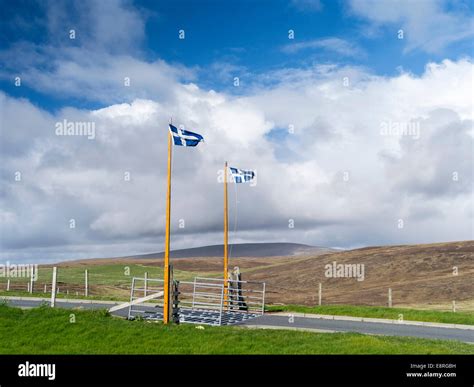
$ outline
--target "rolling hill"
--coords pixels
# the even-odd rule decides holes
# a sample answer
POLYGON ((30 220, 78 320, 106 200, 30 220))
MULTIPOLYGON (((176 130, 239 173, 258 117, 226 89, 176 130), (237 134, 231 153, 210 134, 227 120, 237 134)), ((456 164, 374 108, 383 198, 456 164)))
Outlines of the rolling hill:
POLYGON ((456 242, 416 245, 388 246, 370 247, 321 255, 302 259, 295 262, 289 262, 276 266, 252 270, 245 275, 245 279, 267 281, 268 301, 312 305, 318 301, 319 282, 323 285, 323 304, 387 305, 388 289, 392 288, 393 305, 433 305, 448 304, 454 301, 470 301, 474 303, 474 241, 456 242), (326 276, 327 265, 332 265, 334 261, 338 264, 364 264, 364 281, 359 281, 355 278, 332 278, 326 276))
MULTIPOLYGON (((393 305, 437 309, 450 309, 453 300, 460 310, 474 310, 474 240, 444 243, 392 246, 380 246, 341 251, 295 244, 247 244, 234 246, 229 263, 231 267, 239 266, 244 280, 264 281, 267 285, 266 301, 270 303, 312 305, 318 304, 318 283, 322 283, 322 305, 346 304, 387 306, 388 290, 392 289, 393 305), (364 265, 364 280, 351 277, 332 277, 327 275, 327 266, 340 265, 364 265)), ((94 293, 109 294, 116 292, 120 286, 127 295, 130 278, 123 276, 123 268, 130 265, 134 275, 149 271, 152 278, 162 278, 163 254, 149 254, 141 256, 73 261, 58 264, 61 273, 78 272, 78 282, 83 281, 82 269, 89 268, 92 278, 96 278, 94 293)), ((201 248, 174 251, 171 259, 178 279, 185 280, 199 276, 221 277, 223 268, 222 246, 208 246, 201 248)), ((45 265, 43 269, 49 273, 51 265, 45 265)))
MULTIPOLYGON (((264 257, 287 256, 291 256, 308 255, 318 253, 334 251, 333 249, 324 247, 319 247, 295 243, 244 243, 240 244, 229 244, 229 255, 233 257, 264 257)), ((222 257, 224 248, 222 244, 192 248, 173 250, 169 253, 171 258, 213 257, 222 257)), ((150 254, 140 255, 136 258, 163 258, 164 252, 150 254)))

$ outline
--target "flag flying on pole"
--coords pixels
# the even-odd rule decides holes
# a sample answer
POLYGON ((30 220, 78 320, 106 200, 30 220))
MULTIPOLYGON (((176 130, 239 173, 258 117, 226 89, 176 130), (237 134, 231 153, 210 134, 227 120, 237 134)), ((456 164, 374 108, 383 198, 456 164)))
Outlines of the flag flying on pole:
POLYGON ((171 133, 173 137, 174 145, 181 146, 185 146, 194 147, 200 142, 204 140, 203 136, 193 132, 182 129, 176 127, 169 123, 169 128, 171 133))
POLYGON ((238 169, 238 168, 229 167, 229 168, 231 172, 235 183, 243 183, 251 180, 255 177, 255 173, 254 171, 238 169))

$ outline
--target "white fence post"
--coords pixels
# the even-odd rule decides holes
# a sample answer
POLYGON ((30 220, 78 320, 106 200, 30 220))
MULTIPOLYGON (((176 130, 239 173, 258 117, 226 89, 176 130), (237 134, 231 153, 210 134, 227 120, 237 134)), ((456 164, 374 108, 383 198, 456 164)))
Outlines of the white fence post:
POLYGON ((47 293, 47 284, 44 284, 44 293, 47 293))
POLYGON ((30 280, 29 293, 31 294, 33 293, 34 279, 35 272, 34 267, 33 267, 30 274, 31 274, 30 276, 30 280))
POLYGON ((388 307, 391 308, 392 308, 392 290, 390 287, 388 290, 388 307))
POLYGON ((89 280, 88 282, 88 271, 86 268, 85 273, 85 297, 88 297, 89 293, 88 284, 89 280))
POLYGON ((145 272, 144 275, 144 297, 148 296, 147 295, 147 290, 148 276, 148 272, 145 272))
POLYGON ((53 267, 53 275, 52 282, 51 301, 51 307, 55 307, 56 295, 56 290, 57 272, 57 267, 53 267))
POLYGON ((10 279, 8 279, 7 282, 7 286, 6 291, 10 291, 10 279))
POLYGON ((452 302, 452 310, 455 314, 456 310, 456 303, 454 299, 452 302))
POLYGON ((319 283, 319 292, 318 296, 319 298, 318 303, 320 307, 322 304, 322 283, 319 283))

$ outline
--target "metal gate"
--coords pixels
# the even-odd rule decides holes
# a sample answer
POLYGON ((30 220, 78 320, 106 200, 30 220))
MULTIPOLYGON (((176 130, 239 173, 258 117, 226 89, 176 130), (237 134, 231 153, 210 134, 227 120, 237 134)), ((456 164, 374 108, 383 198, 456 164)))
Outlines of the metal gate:
MULTIPOLYGON (((254 281, 228 281, 227 293, 223 279, 196 277, 191 281, 178 281, 179 322, 206 325, 212 325, 216 326, 237 324, 252 318, 256 318, 264 313, 265 293, 265 283, 254 281)), ((140 316, 145 319, 163 320, 163 299, 129 306, 129 320, 140 316)), ((159 279, 141 278, 134 277, 132 280, 131 301, 163 290, 163 280, 159 279)))
MULTIPOLYGON (((132 280, 130 302, 154 293, 157 293, 164 290, 164 280, 160 279, 156 279, 133 277, 132 280)), ((157 298, 159 299, 149 301, 145 303, 142 303, 129 306, 128 319, 134 319, 139 316, 145 318, 149 314, 160 310, 162 314, 163 306, 163 298, 157 298)))

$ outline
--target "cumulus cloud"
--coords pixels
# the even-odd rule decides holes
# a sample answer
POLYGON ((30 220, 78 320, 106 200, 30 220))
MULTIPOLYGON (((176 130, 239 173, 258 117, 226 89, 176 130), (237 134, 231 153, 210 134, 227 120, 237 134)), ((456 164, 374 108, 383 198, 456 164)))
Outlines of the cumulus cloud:
POLYGON ((217 178, 225 160, 238 167, 257 169, 257 185, 232 185, 230 191, 232 241, 293 241, 320 245, 349 247, 372 244, 429 242, 472 238, 472 165, 469 161, 472 147, 472 109, 469 98, 473 64, 466 60, 428 65, 424 74, 419 77, 404 73, 393 77, 376 77, 360 68, 336 67, 285 70, 290 75, 271 87, 255 87, 251 94, 237 97, 170 80, 173 93, 158 100, 140 99, 95 110, 66 108, 54 114, 47 113, 27 101, 2 95, 2 139, 6 140, 1 156, 2 258, 28 257, 32 254, 50 259, 137 254, 161 249, 164 231, 167 122, 171 114, 175 122, 204 135, 206 142, 193 149, 174 147, 173 168, 172 247, 181 248, 220 242, 222 225, 222 186, 217 178), (64 120, 95 123, 96 136, 92 141, 83 136, 55 136, 55 123, 64 120), (398 131, 383 132, 384 124, 418 122, 418 137, 398 131), (23 173, 21 181, 15 181, 15 171, 23 173), (398 229, 398 219, 404 219, 405 228, 398 229), (70 219, 75 219, 76 228, 70 229, 70 219), (347 75, 350 83, 342 82, 347 75))
MULTIPOLYGON (((50 113, 26 100, 0 93, 0 225, 1 259, 25 259, 52 260, 147 253, 162 249, 165 219, 166 145, 168 118, 204 135, 206 142, 193 149, 173 148, 172 248, 181 248, 218 243, 222 240, 222 186, 218 178, 226 159, 233 166, 257 171, 257 185, 230 186, 231 242, 287 241, 341 247, 394 243, 414 243, 472 239, 472 176, 472 62, 468 59, 428 64, 421 77, 404 72, 392 77, 376 76, 363 67, 328 64, 304 68, 279 68, 253 77, 252 83, 240 96, 205 89, 194 83, 197 70, 159 60, 148 61, 140 56, 139 48, 144 29, 143 18, 125 2, 112 1, 101 4, 97 2, 63 3, 45 8, 51 45, 17 42, 0 53, 4 66, 0 73, 4 79, 20 73, 24 84, 42 93, 101 103, 101 108, 87 109, 68 107, 50 113), (57 135, 56 124, 64 122, 93 124, 94 138, 81 135, 57 135), (66 36, 73 24, 79 37, 73 45, 66 36), (125 20, 129 28, 115 31, 114 20, 125 20), (74 7, 75 20, 63 17, 74 7), (130 78, 130 87, 124 84, 124 77, 130 78), (397 227, 401 218, 405 228, 397 227)), ((346 41, 330 39, 297 43, 286 50, 320 48, 336 50, 345 55, 358 48, 346 41)), ((389 13, 376 23, 415 23, 403 15, 403 5, 395 16, 389 13)), ((215 76, 229 77, 236 68, 214 66, 215 76)), ((353 5, 371 20, 375 18, 362 2, 353 5)), ((437 49, 449 41, 426 46, 437 49)), ((409 40, 414 46, 425 40, 409 40)))
POLYGON ((431 53, 438 53, 451 44, 463 40, 472 39, 474 32, 472 28, 473 18, 464 13, 462 9, 448 9, 448 2, 444 0, 421 1, 399 0, 351 0, 350 9, 352 13, 367 20, 374 28, 382 28, 389 25, 393 30, 394 40, 396 36, 396 31, 401 28, 404 32, 404 38, 407 42, 406 51, 418 49, 431 53))
POLYGON ((167 63, 161 59, 145 60, 142 48, 145 34, 145 16, 131 6, 129 1, 113 0, 102 2, 89 0, 81 2, 49 2, 41 3, 46 21, 41 21, 48 39, 46 43, 37 43, 30 41, 16 41, 0 52, 0 59, 3 64, 0 74, 0 78, 11 81, 16 76, 22 77, 22 85, 41 93, 61 98, 70 98, 109 105, 141 98, 160 99, 173 93, 179 85, 194 80, 197 71, 176 63, 167 63), (74 39, 70 39, 70 31, 74 31, 74 39))

